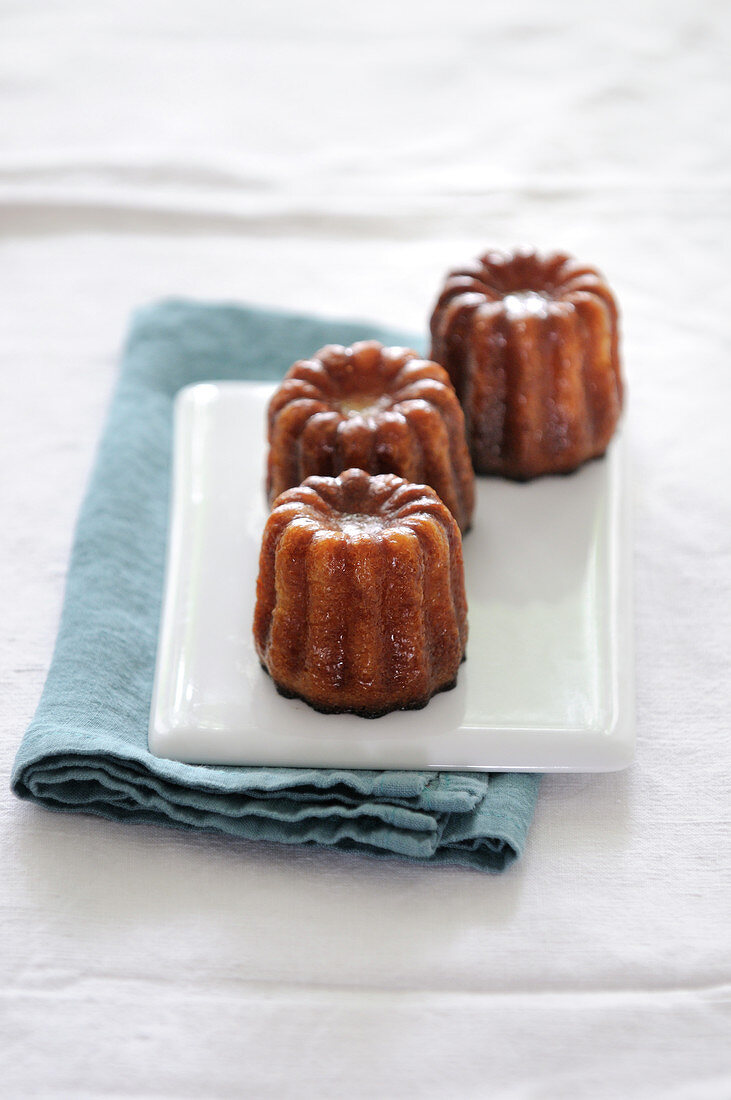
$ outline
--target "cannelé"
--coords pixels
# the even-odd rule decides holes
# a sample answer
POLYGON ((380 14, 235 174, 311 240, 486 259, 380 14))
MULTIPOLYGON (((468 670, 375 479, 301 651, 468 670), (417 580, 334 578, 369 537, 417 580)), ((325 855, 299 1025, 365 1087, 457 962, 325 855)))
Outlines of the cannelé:
POLYGON ((526 479, 542 474, 570 472, 589 459, 604 454, 623 408, 623 385, 620 366, 617 304, 609 287, 596 269, 580 263, 561 251, 543 256, 529 249, 511 252, 489 251, 473 263, 449 273, 431 318, 431 358, 446 368, 463 408, 474 472, 526 479))
POLYGON ((257 655, 282 695, 300 698, 324 712, 350 712, 372 719, 394 710, 423 707, 435 693, 454 686, 467 641, 467 617, 461 537, 454 517, 432 489, 389 474, 370 475, 361 469, 350 469, 335 477, 313 476, 276 498, 265 528, 261 550, 253 630, 257 655))
POLYGON ((268 436, 267 491, 270 502, 285 490, 298 485, 309 476, 335 476, 348 468, 360 468, 371 474, 392 473, 409 481, 431 486, 452 513, 463 533, 470 525, 474 503, 474 477, 466 441, 463 412, 445 369, 420 357, 415 351, 399 347, 386 347, 375 341, 364 341, 349 347, 329 344, 310 359, 295 362, 273 396, 268 410, 268 436))

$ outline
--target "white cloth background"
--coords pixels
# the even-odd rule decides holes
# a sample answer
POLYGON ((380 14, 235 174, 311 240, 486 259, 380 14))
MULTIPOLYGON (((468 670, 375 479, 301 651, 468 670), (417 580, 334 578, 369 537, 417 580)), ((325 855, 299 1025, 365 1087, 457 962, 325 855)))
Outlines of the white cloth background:
POLYGON ((730 229, 731 225, 730 8, 720 2, 459 4, 198 0, 5 0, 0 3, 0 435, 2 628, 0 632, 0 1089, 8 1096, 690 1097, 729 1097, 729 654, 731 647, 730 229), (502 879, 55 815, 15 801, 6 788, 12 757, 38 699, 52 651, 74 521, 113 380, 127 317, 133 306, 167 294, 245 300, 423 328, 441 276, 485 245, 523 242, 566 248, 604 269, 621 300, 634 470, 638 758, 625 774, 547 778, 524 860, 502 879))

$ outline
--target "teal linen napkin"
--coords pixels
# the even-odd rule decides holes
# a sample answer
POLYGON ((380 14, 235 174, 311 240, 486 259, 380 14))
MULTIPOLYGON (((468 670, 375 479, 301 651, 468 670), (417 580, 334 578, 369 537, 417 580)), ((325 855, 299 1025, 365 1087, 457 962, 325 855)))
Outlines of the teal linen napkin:
POLYGON ((310 844, 434 863, 450 863, 502 872, 522 851, 534 809, 540 777, 528 774, 398 772, 193 766, 156 758, 148 750, 147 733, 163 579, 170 472, 173 397, 183 385, 207 379, 278 379, 293 362, 327 343, 373 338, 388 344, 419 345, 413 336, 366 325, 247 308, 168 301, 141 310, 134 319, 116 389, 77 526, 55 652, 39 706, 16 757, 11 780, 14 793, 51 809, 80 811, 114 819, 219 831, 233 836, 289 843, 310 844))

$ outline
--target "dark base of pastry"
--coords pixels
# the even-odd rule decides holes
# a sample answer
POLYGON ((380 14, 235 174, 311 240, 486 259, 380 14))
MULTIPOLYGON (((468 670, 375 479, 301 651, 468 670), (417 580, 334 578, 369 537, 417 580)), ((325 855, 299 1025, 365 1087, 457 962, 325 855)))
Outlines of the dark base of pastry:
MULTIPOLYGON (((313 702, 301 695, 273 681, 278 694, 287 699, 298 699, 306 704, 316 711, 323 714, 352 714, 359 717, 369 719, 376 719, 384 716, 389 713, 394 713, 400 711, 419 710, 425 708, 435 695, 452 690, 457 686, 457 676, 452 680, 438 688, 424 699, 399 706, 388 707, 383 709, 355 708, 322 705, 313 702)), ((261 664, 262 669, 267 675, 271 675, 265 665, 261 664)), ((466 653, 461 658, 461 664, 466 660, 466 653)))
POLYGON ((498 478, 518 483, 526 483, 548 477, 569 477, 588 464, 602 459, 606 455, 606 450, 589 457, 568 469, 546 471, 535 474, 524 474, 508 472, 496 469, 480 469, 473 456, 473 466, 476 477, 483 477, 498 478))

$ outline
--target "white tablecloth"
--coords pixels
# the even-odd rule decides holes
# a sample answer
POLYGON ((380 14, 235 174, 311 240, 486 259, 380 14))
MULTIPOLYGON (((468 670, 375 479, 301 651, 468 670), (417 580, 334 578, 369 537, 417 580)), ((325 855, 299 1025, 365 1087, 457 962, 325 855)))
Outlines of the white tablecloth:
POLYGON ((0 741, 0 1092, 15 1096, 729 1097, 729 665, 731 613, 729 231, 731 227, 730 10, 726 2, 493 4, 368 3, 130 0, 38 0, 0 5, 0 467, 2 471, 0 741), (72 530, 111 387, 128 313, 137 304, 171 294, 252 301, 423 328, 442 273, 487 245, 523 242, 566 248, 604 269, 622 302, 635 504, 638 758, 625 774, 546 778, 525 858, 501 878, 53 815, 13 799, 6 788, 12 757, 37 702, 52 651, 72 530))

